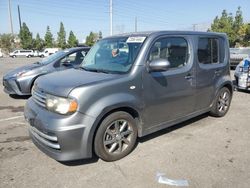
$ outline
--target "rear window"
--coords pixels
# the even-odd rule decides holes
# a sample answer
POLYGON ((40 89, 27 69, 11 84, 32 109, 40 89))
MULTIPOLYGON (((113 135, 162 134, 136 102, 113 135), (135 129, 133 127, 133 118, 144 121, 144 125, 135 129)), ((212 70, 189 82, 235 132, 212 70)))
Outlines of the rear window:
POLYGON ((219 63, 219 39, 215 38, 201 38, 199 39, 198 50, 198 59, 201 64, 208 64, 219 63))

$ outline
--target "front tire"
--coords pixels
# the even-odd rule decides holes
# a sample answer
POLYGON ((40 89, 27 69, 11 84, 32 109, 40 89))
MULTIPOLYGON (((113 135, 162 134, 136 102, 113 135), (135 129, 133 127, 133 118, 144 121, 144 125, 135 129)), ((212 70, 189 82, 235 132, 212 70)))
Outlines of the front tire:
POLYGON ((229 90, 228 88, 224 87, 220 89, 217 95, 211 110, 210 113, 210 115, 217 117, 222 117, 228 112, 231 102, 232 94, 229 90))
POLYGON ((94 147, 96 155, 105 161, 115 161, 120 159, 124 157, 130 153, 134 148, 136 142, 137 136, 137 131, 136 122, 134 118, 129 114, 125 112, 114 112, 105 118, 101 123, 97 131, 94 142, 94 147))

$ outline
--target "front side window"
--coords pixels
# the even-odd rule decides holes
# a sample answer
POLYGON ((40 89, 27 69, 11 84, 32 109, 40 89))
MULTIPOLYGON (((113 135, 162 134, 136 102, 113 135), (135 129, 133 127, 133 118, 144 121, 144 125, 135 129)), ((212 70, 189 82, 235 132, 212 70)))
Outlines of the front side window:
POLYGON ((114 38, 104 39, 96 43, 91 49, 87 55, 84 60, 84 63, 80 66, 84 69, 88 71, 102 72, 111 73, 125 73, 129 71, 132 66, 145 38, 146 37, 116 37, 118 38, 114 38))
POLYGON ((149 60, 150 62, 157 59, 164 59, 168 60, 170 64, 170 68, 178 68, 182 67, 186 65, 188 60, 188 44, 186 40, 184 38, 180 37, 169 37, 165 38, 161 38, 156 41, 151 49, 149 57, 149 60))
POLYGON ((219 40, 214 38, 201 38, 199 39, 198 50, 198 58, 200 63, 203 64, 209 64, 218 63, 219 61, 219 40))
POLYGON ((75 52, 70 54, 63 58, 60 62, 60 64, 64 64, 65 63, 73 65, 80 65, 83 61, 86 54, 86 52, 84 51, 77 51, 79 52, 75 52))
POLYGON ((65 53, 62 49, 62 51, 58 51, 58 52, 51 55, 47 57, 42 59, 39 63, 46 65, 47 64, 54 62, 59 59, 63 57, 64 55, 65 57, 66 51, 65 53))

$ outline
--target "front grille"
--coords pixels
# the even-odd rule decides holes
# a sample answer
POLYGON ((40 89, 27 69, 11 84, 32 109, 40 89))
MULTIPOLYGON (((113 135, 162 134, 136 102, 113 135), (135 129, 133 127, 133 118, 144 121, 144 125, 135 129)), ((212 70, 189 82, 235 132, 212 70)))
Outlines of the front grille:
POLYGON ((46 94, 38 89, 36 88, 34 88, 32 92, 32 98, 34 101, 35 102, 39 105, 43 107, 46 107, 46 94))

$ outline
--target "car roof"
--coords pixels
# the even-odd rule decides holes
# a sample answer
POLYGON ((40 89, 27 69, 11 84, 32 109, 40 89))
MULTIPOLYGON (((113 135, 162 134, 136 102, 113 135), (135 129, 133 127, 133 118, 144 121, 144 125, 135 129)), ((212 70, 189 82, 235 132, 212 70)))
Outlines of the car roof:
POLYGON ((154 36, 161 35, 192 35, 207 36, 212 35, 223 36, 223 37, 227 35, 224 33, 210 32, 192 31, 169 31, 165 30, 167 31, 151 31, 139 32, 135 32, 120 34, 107 37, 106 36, 106 40, 108 38, 125 37, 130 37, 143 36, 148 37, 152 35, 156 35, 154 36))
POLYGON ((72 48, 65 49, 62 51, 67 52, 71 52, 81 50, 85 50, 83 49, 88 50, 91 48, 89 47, 74 47, 72 48))

